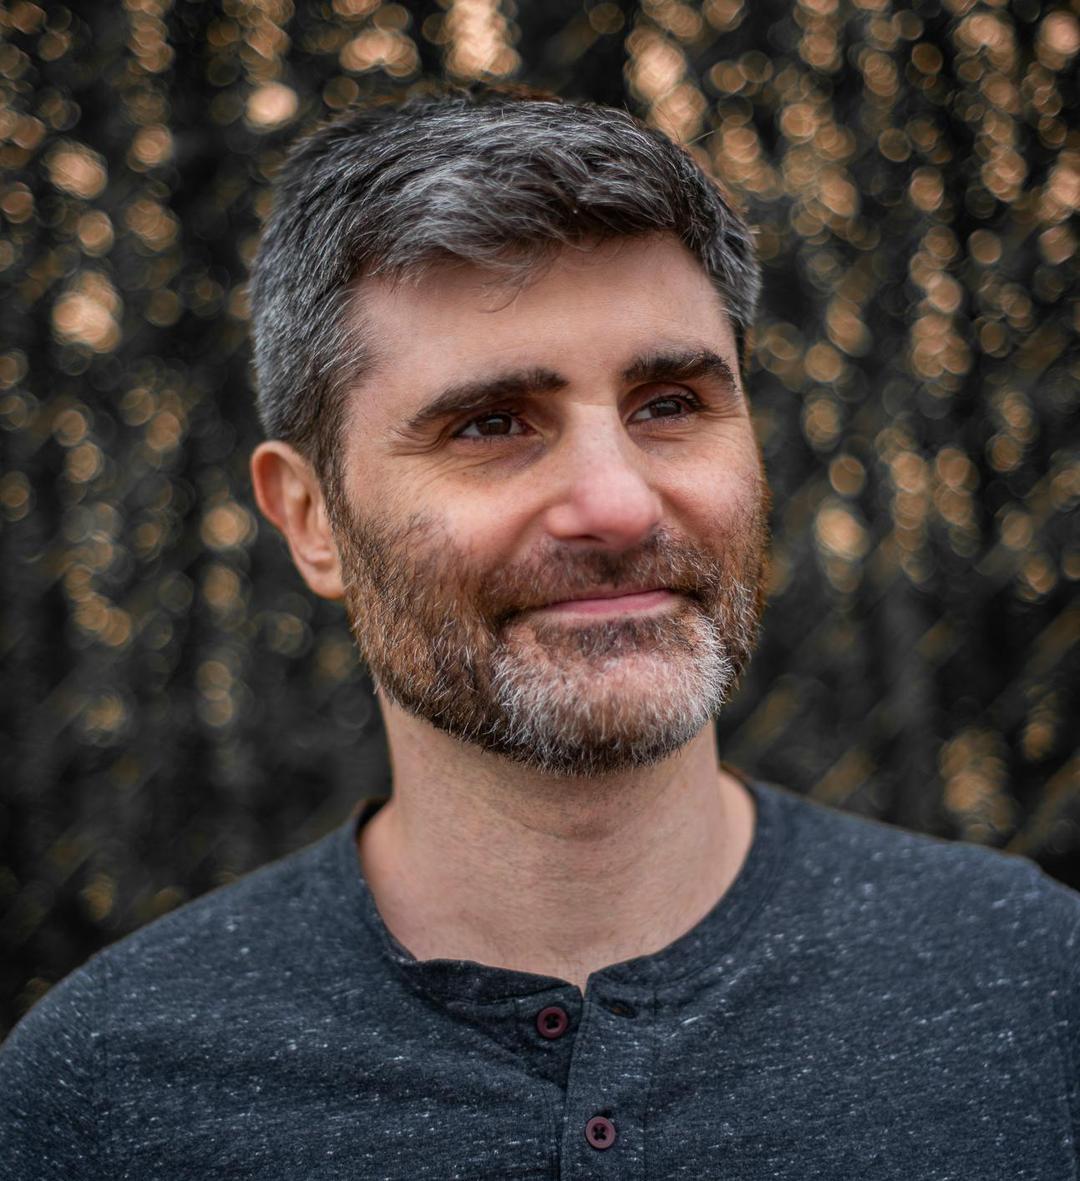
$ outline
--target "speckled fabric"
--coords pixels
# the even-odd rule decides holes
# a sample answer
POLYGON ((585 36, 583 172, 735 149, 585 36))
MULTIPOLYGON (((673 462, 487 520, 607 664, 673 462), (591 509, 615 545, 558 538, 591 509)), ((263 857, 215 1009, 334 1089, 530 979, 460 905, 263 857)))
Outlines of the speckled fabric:
POLYGON ((557 979, 452 960, 417 961, 386 931, 357 866, 354 831, 380 804, 374 800, 323 841, 181 909, 99 954, 45 996, 0 1049, 0 1177, 11 1181, 234 1178, 435 1181, 487 1178, 899 1179, 921 1181, 1076 1178, 1080 993, 1076 976, 1080 896, 1052 882, 1029 862, 972 846, 951 845, 838 813, 770 786, 754 784, 758 821, 752 851, 732 888, 696 927, 655 954, 613 965, 589 978, 586 995, 557 979))

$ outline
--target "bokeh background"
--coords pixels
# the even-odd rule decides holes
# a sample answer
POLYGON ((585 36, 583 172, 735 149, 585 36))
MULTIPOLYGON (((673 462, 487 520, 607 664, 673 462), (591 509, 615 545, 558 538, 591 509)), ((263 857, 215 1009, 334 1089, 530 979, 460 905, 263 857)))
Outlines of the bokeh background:
POLYGON ((573 0, 139 0, 78 5, 0 3, 0 387, 3 694, 0 819, 0 1031, 92 951, 191 898, 321 835, 388 780, 381 726, 340 612, 306 593, 279 540, 255 517, 246 459, 258 435, 251 398, 245 280, 275 168, 296 132, 360 99, 429 77, 515 79, 573 97, 624 105, 688 145, 756 224, 767 282, 749 381, 775 497, 772 596, 758 658, 720 727, 723 756, 745 769, 836 805, 917 830, 1013 849, 1080 887, 1077 686, 1080 467, 1074 430, 1080 393, 1076 289, 1080 154, 1076 90, 1080 0, 708 0, 620 3, 573 0))

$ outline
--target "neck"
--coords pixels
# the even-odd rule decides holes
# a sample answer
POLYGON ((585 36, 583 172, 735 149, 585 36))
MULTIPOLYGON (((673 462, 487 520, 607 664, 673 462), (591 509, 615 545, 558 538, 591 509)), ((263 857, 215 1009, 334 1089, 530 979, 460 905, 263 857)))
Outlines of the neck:
POLYGON ((753 835, 753 803, 745 787, 718 766, 712 726, 663 763, 618 775, 584 778, 547 776, 457 742, 384 702, 394 784, 392 798, 360 832, 359 853, 373 898, 389 930, 417 959, 452 958, 558 977, 585 989, 589 974, 607 965, 660 950, 696 924, 728 889, 745 859, 753 835))

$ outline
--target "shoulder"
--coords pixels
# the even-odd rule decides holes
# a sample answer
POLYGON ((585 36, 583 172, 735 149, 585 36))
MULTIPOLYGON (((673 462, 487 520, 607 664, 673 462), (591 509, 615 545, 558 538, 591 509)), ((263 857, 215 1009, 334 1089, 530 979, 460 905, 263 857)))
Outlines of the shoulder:
POLYGON ((911 832, 876 820, 844 812, 770 784, 761 786, 784 818, 789 836, 784 848, 788 860, 781 887, 787 905, 798 909, 806 922, 837 939, 878 941, 915 954, 945 955, 953 962, 966 955, 990 961, 1019 960, 1055 975, 1073 973, 1080 934, 1080 894, 1052 879, 1027 858, 992 848, 911 832))
POLYGON ((264 992, 274 979, 292 978, 311 967, 321 945, 339 936, 341 910, 348 910, 348 900, 343 899, 342 857, 348 842, 344 825, 315 843, 213 891, 130 934, 101 951, 48 992, 22 1020, 8 1040, 53 1039, 54 1028, 94 1029, 95 1037, 113 1027, 152 1023, 159 1013, 183 1011, 220 1012, 232 996, 241 1006, 254 988, 264 992))
POLYGON ((119 1116, 112 1099, 118 1079, 152 1062, 167 1076, 187 1055, 212 1061, 231 1032, 250 1036, 271 1006, 283 1023, 293 1019, 301 996, 311 1001, 321 987, 321 968, 360 943, 349 927, 359 875, 348 875, 351 825, 347 823, 321 840, 182 907, 99 952, 54 987, 30 1010, 0 1047, 0 1176, 52 1178, 116 1176, 109 1149, 119 1116))
POLYGON ((232 992, 242 999, 254 986, 264 993, 279 979, 295 983, 318 959, 329 955, 329 945, 341 941, 342 916, 353 912, 347 888, 357 884, 345 874, 351 824, 343 825, 313 844, 245 875, 235 882, 211 892, 127 936, 101 953, 112 981, 114 1009, 136 999, 145 1004, 149 997, 164 1002, 186 998, 193 1011, 204 993, 219 1008, 232 992))
MULTIPOLYGON (((0 1048, 0 1177, 64 1178, 78 1176, 98 1176, 99 1146, 94 1129, 101 1115, 97 1082, 100 1066, 101 1013, 105 995, 105 981, 100 964, 91 962, 54 987, 21 1021, 0 1048)), ((103 1163, 101 1175, 108 1175, 103 1163)))

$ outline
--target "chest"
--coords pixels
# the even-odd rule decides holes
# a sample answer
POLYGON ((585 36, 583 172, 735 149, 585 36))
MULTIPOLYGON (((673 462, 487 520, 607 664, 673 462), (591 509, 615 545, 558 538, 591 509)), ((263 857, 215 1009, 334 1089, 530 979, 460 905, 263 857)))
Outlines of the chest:
POLYGON ((920 1004, 879 982, 875 996, 796 994, 775 984, 753 999, 732 989, 704 1011, 688 1015, 649 1005, 610 1007, 591 999, 569 1010, 566 1031, 555 1039, 539 1036, 531 1009, 493 1025, 416 1021, 360 1037, 346 1026, 322 1026, 318 1040, 286 1036, 258 1047, 233 1042, 224 1028, 201 1044, 152 1035, 137 1046, 117 1045, 112 1056, 117 1163, 128 1178, 308 1178, 312 1181, 441 1181, 495 1178, 743 1179, 812 1177, 946 1181, 992 1176, 1049 1181, 1076 1176, 1067 1100, 1067 1069, 1049 1005, 970 991, 920 1004))

